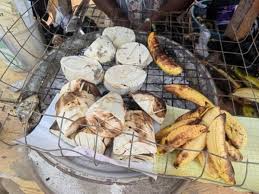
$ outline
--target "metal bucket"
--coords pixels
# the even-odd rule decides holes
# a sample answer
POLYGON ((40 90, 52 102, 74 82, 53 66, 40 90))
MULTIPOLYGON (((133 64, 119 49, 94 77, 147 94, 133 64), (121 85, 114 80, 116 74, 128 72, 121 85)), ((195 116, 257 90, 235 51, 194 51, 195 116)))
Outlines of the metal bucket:
POLYGON ((44 39, 39 27, 39 23, 33 18, 32 11, 29 5, 25 4, 25 2, 16 0, 16 6, 12 1, 6 0, 0 3, 3 7, 1 7, 0 11, 3 11, 3 13, 0 17, 0 40, 2 45, 0 57, 1 61, 13 70, 20 72, 28 72, 32 70, 38 63, 41 59, 44 54, 45 48, 44 39))

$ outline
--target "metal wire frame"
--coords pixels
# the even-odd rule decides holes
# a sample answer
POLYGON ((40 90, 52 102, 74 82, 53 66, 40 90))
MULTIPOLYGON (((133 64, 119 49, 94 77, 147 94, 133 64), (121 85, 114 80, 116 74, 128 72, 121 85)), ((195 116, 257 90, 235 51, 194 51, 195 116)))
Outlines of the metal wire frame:
MULTIPOLYGON (((160 13, 166 16, 166 21, 161 21, 153 22, 151 23, 163 26, 165 30, 159 33, 162 35, 178 41, 186 48, 193 52, 196 51, 193 49, 199 34, 194 32, 199 29, 190 28, 190 21, 188 16, 184 17, 182 23, 180 24, 172 19, 177 14, 173 13, 160 13)), ((229 68, 238 66, 244 69, 248 76, 248 65, 244 57, 244 56, 252 47, 254 45, 259 33, 254 34, 248 34, 246 38, 250 38, 253 40, 249 49, 244 52, 240 46, 245 39, 241 41, 238 41, 238 45, 240 52, 224 51, 223 45, 226 43, 235 43, 234 41, 218 39, 219 40, 213 40, 220 45, 221 49, 219 50, 213 49, 209 49, 209 52, 219 54, 222 56, 222 62, 219 66, 223 68, 227 73, 229 68), (224 54, 241 55, 243 64, 241 65, 232 65, 228 64, 224 54)), ((58 80, 65 81, 64 75, 60 74, 60 69, 58 68, 54 74, 47 72, 47 73, 42 80, 44 81, 51 76, 52 76, 50 83, 48 80, 49 85, 42 84, 41 90, 37 91, 33 91, 25 88, 26 84, 25 82, 21 90, 23 92, 29 91, 30 92, 35 92, 40 95, 47 105, 50 104, 45 100, 53 91, 55 91, 49 101, 50 102, 54 96, 61 88, 53 88, 54 82, 58 80)), ((59 149, 55 150, 49 150, 31 146, 25 142, 25 146, 39 151, 45 153, 56 151, 60 151, 62 155, 62 151, 68 150, 79 154, 86 158, 86 156, 74 150, 64 148, 60 145, 61 139, 61 132, 60 130, 59 141, 59 149)), ((88 16, 98 22, 100 19, 110 22, 110 26, 112 23, 110 19, 102 17, 102 13, 95 7, 88 7, 87 13, 92 12, 92 15, 88 16)), ((58 59, 58 53, 63 49, 62 46, 54 47, 49 44, 46 47, 54 50, 54 59, 49 61, 45 58, 38 59, 47 62, 48 66, 56 59, 58 59)), ((231 84, 228 79, 217 77, 208 78, 200 76, 202 78, 228 84, 228 91, 232 92, 231 84)), ((235 100, 230 94, 216 94, 220 99, 229 98, 232 104, 234 114, 237 115, 235 100)), ((165 74, 157 71, 157 67, 152 66, 147 70, 150 71, 149 76, 153 75, 154 76, 162 77, 163 83, 165 79, 165 74)), ((247 177, 249 165, 258 165, 258 163, 247 161, 239 162, 246 165, 246 171, 244 179, 237 187, 243 187, 247 177)), ((171 176, 174 178, 190 178, 196 180, 200 179, 218 183, 217 181, 207 179, 202 177, 207 163, 207 158, 200 176, 196 177, 183 177, 171 176)), ((63 56, 69 55, 72 53, 80 53, 82 49, 76 48, 66 48, 67 50, 63 56)), ((20 51, 19 51, 8 66, 6 71, 1 76, 1 82, 11 87, 16 88, 2 79, 20 51)), ((90 158, 97 166, 100 161, 96 162, 97 146, 96 142, 99 136, 97 132, 96 137, 94 153, 94 157, 90 158)), ((165 97, 164 91, 162 90, 162 95, 165 100, 170 100, 172 104, 179 99, 173 96, 165 97)), ((166 42, 161 45, 167 52, 170 56, 175 56, 173 52, 171 52, 166 42)), ((84 27, 90 30, 96 30, 97 26, 91 26, 90 23, 84 23, 82 27, 84 27)), ((167 157, 164 173, 160 176, 166 176, 167 167, 169 163, 169 157, 167 157)), ((28 80, 31 75, 41 77, 43 76, 41 74, 37 75, 37 72, 28 72, 28 80)), ((128 168, 138 171, 138 169, 133 169, 131 166, 131 161, 132 155, 131 153, 128 162, 128 168)), ((195 76, 187 78, 198 78, 197 70, 193 69, 187 70, 185 71, 191 71, 196 72, 195 76)), ((69 40, 72 44, 76 40, 76 36, 72 36, 69 40)), ((135 133, 131 134, 124 133, 127 135, 131 135, 133 139, 138 137, 135 133)), ((55 115, 47 115, 43 113, 39 113, 44 116, 58 117, 55 115)), ((15 38, 14 34, 12 34, 12 27, 7 31, 15 38)), ((144 140, 147 143, 162 146, 156 143, 144 140)), ((257 55, 254 59, 254 63, 259 55, 258 49, 256 49, 257 55)), ((215 30, 219 37, 221 33, 219 30, 215 30)), ((254 103, 258 113, 259 113, 258 105, 254 103)), ((202 150, 187 150, 190 151, 200 152, 202 150)), ((70 118, 61 117, 62 121, 70 118)), ((150 82, 147 84, 153 85, 157 83, 150 82)), ((204 151, 207 157, 208 154, 215 155, 204 151)), ((185 150, 182 148, 176 148, 176 150, 185 150)), ((131 146, 130 153, 132 152, 133 143, 131 146)), ((8 143, 3 140, 0 140, 2 143, 8 143)), ((242 83, 242 81, 235 79, 238 82, 242 83)), ((226 186, 231 186, 224 183, 222 184, 226 186)), ((64 34, 60 36, 67 38, 64 34)), ((20 20, 23 20, 22 13, 20 20)), ((30 36, 34 36, 32 31, 30 36)), ((25 49, 21 44, 21 49, 25 49)), ((28 51, 27 52, 33 56, 33 54, 28 51)), ((26 128, 25 131, 25 140, 26 138, 26 128)), ((119 21, 119 19, 114 19, 115 21, 119 21)), ((48 32, 54 35, 56 33, 48 32)), ((182 78, 181 75, 176 77, 182 78)), ((155 93, 158 91, 150 91, 155 93)), ((6 124, 3 121, 3 126, 6 124)), ((186 78, 182 79, 186 81, 186 78)), ((186 103, 184 107, 187 107, 186 103)), ((37 111, 35 114, 39 114, 37 111)))

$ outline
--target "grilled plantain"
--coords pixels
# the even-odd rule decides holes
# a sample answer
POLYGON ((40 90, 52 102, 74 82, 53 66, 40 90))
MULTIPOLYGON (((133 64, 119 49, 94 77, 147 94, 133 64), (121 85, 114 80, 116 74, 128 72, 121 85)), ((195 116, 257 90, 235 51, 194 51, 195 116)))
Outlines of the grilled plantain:
POLYGON ((190 150, 183 150, 178 154, 176 159, 174 163, 174 166, 177 168, 185 165, 189 163, 197 157, 200 153, 199 151, 201 151, 205 148, 206 144, 206 133, 204 133, 194 139, 186 143, 183 147, 185 149, 192 149, 189 151, 190 150), (194 150, 195 151, 190 151, 192 150, 194 150))
POLYGON ((227 151, 225 145, 225 129, 224 131, 225 126, 226 116, 225 114, 221 114, 213 120, 208 129, 206 143, 209 153, 212 153, 210 156, 214 165, 216 169, 219 173, 219 176, 227 183, 232 185, 235 184, 235 175, 233 167, 231 163, 227 158, 228 156, 227 151))
MULTIPOLYGON (((219 175, 214 165, 210 156, 208 154, 207 158, 208 156, 205 168, 205 173, 209 176, 215 179, 219 178, 219 175)), ((203 152, 199 154, 197 158, 198 158, 198 160, 202 167, 204 167, 206 159, 205 155, 203 152)))
POLYGON ((247 135, 246 130, 239 121, 228 112, 224 110, 222 110, 222 113, 226 114, 226 122, 225 131, 228 138, 232 145, 233 145, 237 148, 240 148, 246 145, 247 141, 247 135))
MULTIPOLYGON (((177 167, 188 163, 193 160, 196 156, 198 156, 200 152, 198 152, 183 150, 178 155, 174 164, 175 167, 177 167)), ((198 137, 186 143, 183 147, 185 149, 202 150, 205 148, 206 142, 206 132, 198 137)), ((214 107, 207 110, 207 111, 204 115, 201 120, 201 124, 206 125, 204 126, 209 127, 211 123, 216 117, 220 115, 220 108, 218 107, 214 107)))
POLYGON ((173 130, 184 125, 191 124, 197 124, 200 120, 196 118, 190 118, 188 119, 179 121, 172 124, 162 129, 158 132, 156 133, 155 138, 156 136, 156 141, 160 142, 162 138, 166 136, 173 130))
POLYGON ((202 118, 201 123, 202 124, 208 127, 209 127, 211 123, 216 117, 220 115, 221 111, 220 113, 220 108, 218 107, 213 107, 211 108, 206 112, 202 118))
POLYGON ((232 95, 237 97, 239 98, 243 98, 249 101, 255 102, 259 103, 259 89, 251 88, 240 88, 236 90, 234 91, 236 92, 232 93, 232 95))
POLYGON ((238 161, 242 161, 243 159, 243 157, 240 151, 241 150, 239 150, 233 146, 230 142, 226 141, 225 144, 228 155, 231 160, 238 161))
POLYGON ((155 32, 151 32, 148 36, 148 47, 151 54, 154 60, 159 67, 166 73, 170 75, 177 75, 181 74, 183 70, 181 66, 176 63, 172 58, 168 57, 164 51, 160 48, 158 39, 157 38, 155 34, 155 32))
POLYGON ((205 106, 209 105, 210 106, 214 106, 212 102, 206 97, 202 94, 196 90, 188 86, 179 84, 172 84, 170 85, 166 85, 164 86, 165 90, 183 99, 188 100, 200 106, 205 106))
POLYGON ((192 110, 182 115, 176 119, 176 123, 177 121, 186 120, 191 118, 195 118, 198 119, 202 117, 206 112, 209 108, 206 106, 199 106, 201 107, 196 108, 198 109, 192 110))
POLYGON ((207 132, 207 127, 203 125, 184 125, 180 127, 179 127, 172 131, 165 137, 161 140, 161 144, 165 146, 159 146, 159 148, 158 152, 161 153, 170 152, 175 148, 177 148, 183 145, 187 142, 199 136, 203 133, 207 132))

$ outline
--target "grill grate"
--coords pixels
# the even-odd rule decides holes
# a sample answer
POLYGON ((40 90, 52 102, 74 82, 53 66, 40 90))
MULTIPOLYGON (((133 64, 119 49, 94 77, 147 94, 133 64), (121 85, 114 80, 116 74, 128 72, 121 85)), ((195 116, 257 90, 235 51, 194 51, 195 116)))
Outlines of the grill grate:
MULTIPOLYGON (((165 16, 165 20, 161 21, 152 22, 158 31, 160 44, 168 55, 176 59, 180 64, 184 66, 184 73, 178 76, 172 77, 165 74, 153 63, 146 69, 148 76, 142 88, 142 90, 151 92, 163 98, 167 104, 178 107, 191 109, 195 108, 194 104, 179 99, 167 93, 163 89, 163 85, 173 83, 180 83, 188 85, 200 91, 215 103, 228 110, 235 115, 242 115, 240 108, 240 101, 237 101, 231 94, 234 90, 230 80, 218 75, 212 67, 222 68, 228 75, 232 75, 234 67, 239 67, 247 74, 251 74, 257 77, 259 56, 258 47, 258 43, 259 31, 251 32, 244 40, 237 42, 225 39, 220 35, 224 33, 217 29, 212 30, 213 36, 209 43, 209 50, 210 56, 206 59, 201 59, 196 55, 195 46, 199 37, 199 28, 193 26, 193 20, 187 12, 181 15, 178 13, 160 13, 165 16)), ((113 22, 99 10, 94 6, 88 6, 86 12, 86 16, 78 27, 80 28, 79 32, 73 34, 69 33, 64 35, 60 34, 61 28, 57 27, 53 30, 38 20, 37 23, 49 37, 60 37, 64 42, 60 45, 55 45, 50 41, 46 44, 34 36, 34 31, 28 28, 29 36, 23 43, 18 40, 14 32, 15 26, 21 22, 24 23, 24 16, 27 12, 21 15, 19 19, 12 25, 0 39, 1 43, 8 36, 13 37, 20 47, 13 58, 9 60, 9 64, 4 70, 0 72, 0 80, 2 88, 17 91, 21 94, 21 98, 17 99, 10 105, 3 105, 2 111, 5 111, 4 106, 10 106, 15 108, 22 99, 32 94, 36 94, 40 97, 41 105, 41 112, 33 112, 41 116, 46 116, 45 111, 55 96, 60 90, 63 85, 67 82, 60 68, 60 59, 64 56, 77 55, 81 55, 84 49, 92 43, 101 32, 104 27, 112 26, 113 22), (14 62, 22 51, 37 58, 37 62, 33 65, 33 70, 24 73, 25 80, 20 85, 16 85, 10 82, 8 76, 12 75, 11 67, 15 66, 14 62), (32 37, 37 39, 41 45, 44 45, 46 49, 43 57, 36 57, 26 48, 26 42, 32 37), (81 34, 82 30, 85 34, 81 34)), ((247 166, 244 179, 240 184, 234 186, 244 188, 243 186, 247 179, 249 166, 258 166, 258 163, 247 161, 240 162, 247 166)), ((137 40, 146 45, 146 41, 147 35, 135 29, 137 40)), ((175 178, 191 178, 195 180, 204 179, 202 176, 207 162, 205 164, 200 176, 196 177, 169 176, 175 178)), ((38 151, 43 154, 47 153, 52 150, 25 145, 31 148, 38 151)), ((259 112, 258 104, 252 101, 249 106, 253 107, 256 115, 258 116, 259 112)), ((1 103, 12 100, 6 96, 5 89, 1 94, 1 103)), ((130 108, 136 108, 136 105, 127 97, 124 98, 130 108)), ((1 133, 7 119, 14 115, 8 114, 7 118, 1 120, 2 125, 0 129, 1 133)), ((95 157, 91 158, 86 158, 83 154, 81 160, 90 160, 99 165, 95 157)), ((239 84, 245 85, 244 81, 233 77, 233 80, 239 84)), ((160 176, 166 176, 167 167, 169 162, 167 157, 164 173, 160 176)), ((61 152, 67 150, 60 146, 61 139, 59 136, 59 144, 60 149, 56 150, 61 152)), ((107 64, 102 64, 105 70, 110 67, 112 63, 107 64)), ((131 160, 129 159, 128 168, 135 170, 131 166, 131 160)), ((102 86, 101 90, 104 95, 107 91, 102 86)), ((119 21, 115 15, 113 21, 119 21)), ((25 126, 24 132, 26 138, 27 132, 25 126)), ((1 139, 2 143, 9 143, 1 139)), ((214 179, 209 181, 217 183, 214 179)), ((0 49, 0 54, 5 55, 0 49)), ((250 82, 249 87, 254 87, 250 82)), ((137 21, 140 25, 142 21, 137 21)), ((141 14, 147 14, 142 11, 141 14)), ((47 115, 54 117, 56 115, 47 115)), ((190 150, 193 151, 201 151, 199 150, 190 150)), ((131 28, 136 27, 132 25, 131 28)))

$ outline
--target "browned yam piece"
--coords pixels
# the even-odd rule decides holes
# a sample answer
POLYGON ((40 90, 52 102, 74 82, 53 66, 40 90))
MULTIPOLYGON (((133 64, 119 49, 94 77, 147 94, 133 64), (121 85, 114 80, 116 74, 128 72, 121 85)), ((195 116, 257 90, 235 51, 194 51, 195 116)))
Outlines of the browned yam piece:
POLYGON ((101 136, 102 137, 113 138, 117 136, 122 133, 123 127, 123 126, 120 120, 113 115, 112 113, 105 111, 98 110, 91 114, 86 117, 86 122, 89 128, 92 132, 101 136))
POLYGON ((89 93, 89 94, 93 94, 95 96, 99 96, 100 98, 101 94, 100 91, 98 89, 95 84, 94 84, 83 79, 79 79, 68 82, 65 86, 63 86, 61 90, 61 94, 67 92, 78 92, 85 91, 89 93))
POLYGON ((148 114, 157 122, 160 124, 163 122, 166 115, 167 109, 166 104, 164 100, 149 92, 148 92, 139 91, 132 94, 131 95, 133 99, 141 108, 143 110, 148 114))
POLYGON ((182 73, 183 70, 182 67, 177 64, 172 58, 168 57, 164 51, 160 48, 158 39, 157 38, 155 34, 155 32, 151 32, 148 36, 148 47, 151 54, 154 60, 159 67, 166 73, 170 75, 177 75, 181 73, 182 73))

